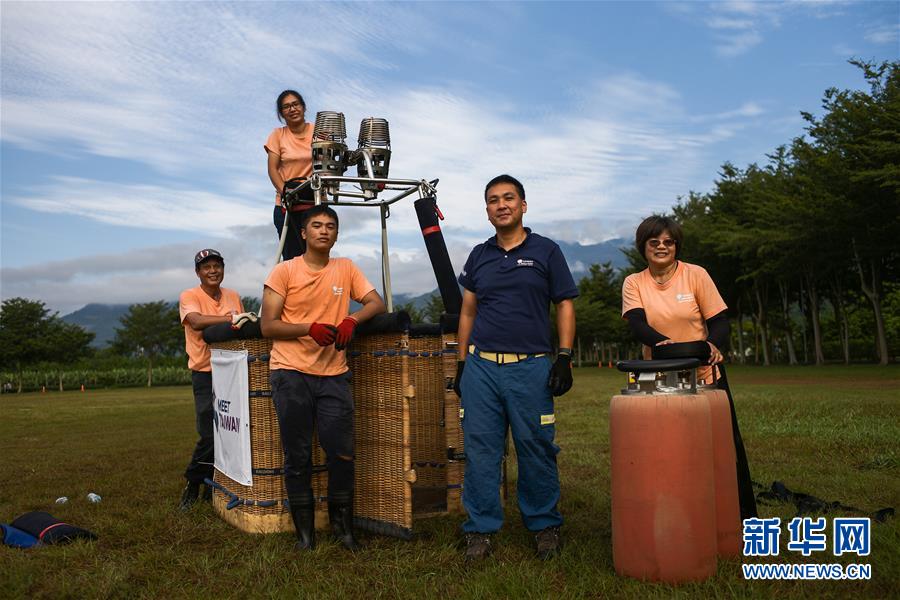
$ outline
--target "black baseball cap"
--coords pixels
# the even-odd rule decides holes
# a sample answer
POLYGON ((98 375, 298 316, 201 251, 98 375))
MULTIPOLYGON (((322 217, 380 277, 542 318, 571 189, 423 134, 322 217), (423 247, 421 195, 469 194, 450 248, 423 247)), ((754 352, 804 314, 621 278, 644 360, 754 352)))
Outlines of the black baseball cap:
POLYGON ((204 249, 197 252, 195 256, 195 267, 199 266, 202 263, 211 258, 218 258, 224 265, 224 259, 221 254, 217 251, 213 249, 204 249))

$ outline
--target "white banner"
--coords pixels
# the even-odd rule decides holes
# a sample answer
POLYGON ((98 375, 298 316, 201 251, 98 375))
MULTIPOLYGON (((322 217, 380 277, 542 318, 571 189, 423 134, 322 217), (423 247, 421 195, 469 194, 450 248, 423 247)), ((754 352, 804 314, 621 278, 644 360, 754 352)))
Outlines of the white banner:
POLYGON ((214 440, 215 468, 239 484, 252 486, 252 465, 250 431, 248 367, 247 352, 211 349, 212 381, 214 397, 214 440))

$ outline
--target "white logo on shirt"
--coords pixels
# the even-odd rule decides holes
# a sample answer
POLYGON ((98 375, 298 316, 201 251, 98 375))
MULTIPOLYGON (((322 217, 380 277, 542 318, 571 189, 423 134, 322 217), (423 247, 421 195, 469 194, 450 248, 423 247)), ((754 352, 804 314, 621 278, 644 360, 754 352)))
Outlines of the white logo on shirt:
POLYGON ((343 287, 339 287, 332 285, 333 294, 337 296, 341 296, 343 293, 343 287))
POLYGON ((693 301, 694 299, 694 295, 689 293, 687 294, 677 294, 676 297, 676 301, 680 303, 689 302, 693 301))
POLYGON ((530 259, 517 259, 517 266, 529 267, 534 266, 534 261, 530 259))

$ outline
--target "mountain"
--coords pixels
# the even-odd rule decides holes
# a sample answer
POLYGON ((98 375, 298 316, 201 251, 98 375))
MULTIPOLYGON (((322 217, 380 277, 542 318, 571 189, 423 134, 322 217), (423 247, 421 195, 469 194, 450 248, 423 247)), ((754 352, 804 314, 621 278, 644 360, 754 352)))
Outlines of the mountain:
POLYGON ((577 280, 587 274, 588 267, 593 264, 602 264, 610 261, 615 269, 620 269, 628 265, 627 259, 620 249, 624 247, 630 247, 633 243, 623 238, 616 238, 597 244, 583 245, 575 243, 558 242, 569 265, 576 271, 573 275, 577 280), (584 272, 576 268, 577 262, 584 266, 584 272))
MULTIPOLYGON (((597 244, 583 245, 576 243, 558 242, 573 272, 576 282, 586 275, 588 267, 592 264, 601 264, 608 261, 616 268, 621 268, 627 265, 627 260, 619 249, 631 244, 626 239, 618 238, 597 244)), ((128 304, 109 304, 91 303, 76 311, 62 317, 63 321, 76 324, 96 334, 91 346, 98 348, 104 347, 110 343, 115 335, 115 328, 120 326, 120 318, 126 314, 129 308, 128 304)), ((395 307, 411 301, 416 310, 424 310, 431 296, 438 293, 438 288, 420 295, 406 294, 395 294, 393 299, 395 307)), ((353 311, 359 306, 354 304, 353 311)))
POLYGON ((411 302, 416 309, 421 311, 425 309, 432 295, 439 295, 439 290, 436 288, 433 290, 420 295, 404 294, 393 294, 393 302, 395 306, 403 305, 407 303, 411 302))
POLYGON ((128 311, 130 304, 109 304, 91 303, 76 311, 60 318, 66 322, 76 324, 88 331, 96 333, 91 345, 96 348, 101 348, 107 346, 115 336, 115 328, 120 326, 120 320, 128 311))
MULTIPOLYGON (((622 238, 618 238, 595 244, 585 245, 574 243, 558 242, 568 263, 573 270, 573 276, 576 282, 587 275, 590 265, 611 262, 614 269, 620 269, 629 265, 625 255, 621 252, 621 248, 629 246, 630 242, 622 238)), ((431 296, 439 294, 439 289, 435 289, 420 295, 404 294, 394 294, 394 306, 402 305, 411 302, 416 309, 424 310, 431 296)))

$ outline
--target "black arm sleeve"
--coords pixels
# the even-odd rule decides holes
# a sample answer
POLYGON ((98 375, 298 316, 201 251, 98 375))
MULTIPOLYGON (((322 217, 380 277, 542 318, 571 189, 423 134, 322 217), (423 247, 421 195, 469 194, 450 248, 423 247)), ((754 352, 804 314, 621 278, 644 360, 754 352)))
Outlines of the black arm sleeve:
POLYGON ((711 342, 724 354, 726 353, 730 344, 730 323, 726 311, 722 311, 710 319, 705 322, 708 330, 708 334, 707 341, 711 342))
POLYGON ((631 331, 635 338, 643 344, 651 347, 668 338, 649 326, 644 309, 636 308, 627 312, 624 316, 628 321, 631 331))

